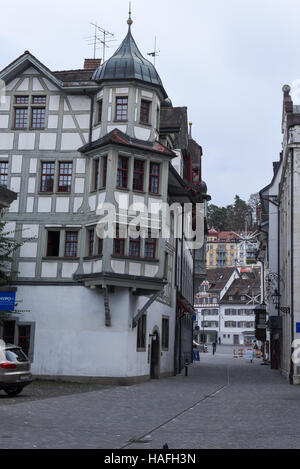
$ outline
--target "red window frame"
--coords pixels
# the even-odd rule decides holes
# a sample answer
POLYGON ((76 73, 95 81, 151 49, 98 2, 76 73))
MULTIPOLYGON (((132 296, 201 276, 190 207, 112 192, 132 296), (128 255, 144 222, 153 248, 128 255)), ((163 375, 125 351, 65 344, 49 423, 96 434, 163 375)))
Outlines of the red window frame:
POLYGON ((27 129, 28 121, 28 107, 16 107, 14 110, 14 128, 18 130, 21 129, 27 129), (21 110, 22 112, 20 116, 18 116, 18 114, 21 110))
POLYGON ((1 161, 0 164, 0 186, 2 186, 7 187, 8 179, 8 161, 1 161))
POLYGON ((37 104, 41 105, 42 104, 46 104, 46 96, 44 95, 34 95, 36 96, 32 96, 32 104, 37 104))
POLYGON ((43 130, 45 127, 45 119, 46 111, 44 107, 33 107, 31 110, 31 129, 39 129, 43 130))
POLYGON ((59 162, 58 181, 58 192, 67 193, 71 192, 72 180, 72 171, 73 167, 72 162, 59 162))
POLYGON ((15 104, 29 104, 29 95, 26 95, 18 96, 16 94, 15 99, 15 104))
POLYGON ((66 231, 65 234, 65 247, 64 256, 67 257, 73 258, 77 257, 78 236, 78 231, 66 231))
POLYGON ((116 225, 116 235, 114 241, 114 255, 120 256, 124 256, 125 248, 125 238, 121 238, 120 235, 119 225, 116 225))
POLYGON ((53 193, 54 189, 55 169, 55 162, 51 161, 52 162, 43 161, 45 162, 41 162, 41 173, 40 188, 40 192, 53 193), (49 191, 48 184, 48 180, 52 181, 52 187, 49 191))
POLYGON ((119 156, 118 160, 117 177, 117 187, 120 188, 127 188, 128 186, 128 172, 129 160, 127 157, 119 156))
POLYGON ((144 124, 149 124, 150 118, 150 114, 151 102, 146 100, 141 100, 140 115, 140 122, 144 124))
POLYGON ((151 238, 149 235, 149 237, 145 239, 145 253, 144 257, 150 259, 154 259, 156 256, 156 247, 157 239, 155 238, 151 238), (147 250, 150 248, 152 252, 152 255, 147 255, 147 250))
POLYGON ((160 165, 159 163, 151 162, 150 165, 149 184, 149 193, 153 194, 157 194, 159 193, 160 173, 160 165), (153 170, 154 167, 158 168, 155 170, 153 170))
POLYGON ((133 190, 138 191, 143 191, 144 189, 144 172, 145 162, 142 160, 135 159, 134 162, 133 181, 133 190))
POLYGON ((128 115, 128 98, 127 96, 125 97, 116 97, 116 102, 115 117, 115 121, 127 121, 128 115))
POLYGON ((130 238, 129 241, 129 256, 131 257, 138 258, 140 257, 141 239, 140 237, 136 238, 130 238))

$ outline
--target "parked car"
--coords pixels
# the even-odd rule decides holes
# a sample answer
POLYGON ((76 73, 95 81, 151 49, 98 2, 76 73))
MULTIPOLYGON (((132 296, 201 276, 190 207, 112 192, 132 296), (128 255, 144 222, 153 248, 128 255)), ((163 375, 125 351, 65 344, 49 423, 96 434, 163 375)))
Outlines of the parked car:
POLYGON ((198 350, 203 353, 209 352, 208 351, 207 345, 202 343, 201 344, 197 343, 194 339, 193 341, 193 348, 198 350))
POLYGON ((0 389, 4 390, 9 396, 17 396, 23 389, 23 388, 32 382, 32 375, 30 371, 31 364, 28 358, 20 347, 12 344, 2 344, 0 347, 0 389))

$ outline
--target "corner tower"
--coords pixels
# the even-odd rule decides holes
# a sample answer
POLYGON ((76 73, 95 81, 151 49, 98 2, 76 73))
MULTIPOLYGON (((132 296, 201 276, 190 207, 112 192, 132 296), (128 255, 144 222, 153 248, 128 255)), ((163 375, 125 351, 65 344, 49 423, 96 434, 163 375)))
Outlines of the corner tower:
POLYGON ((113 56, 96 69, 92 79, 99 84, 100 88, 94 103, 93 133, 92 137, 93 141, 103 137, 116 128, 133 138, 152 142, 158 140, 160 108, 161 103, 167 96, 160 78, 153 64, 142 56, 131 33, 132 20, 129 15, 128 23, 128 32, 125 38, 113 56))

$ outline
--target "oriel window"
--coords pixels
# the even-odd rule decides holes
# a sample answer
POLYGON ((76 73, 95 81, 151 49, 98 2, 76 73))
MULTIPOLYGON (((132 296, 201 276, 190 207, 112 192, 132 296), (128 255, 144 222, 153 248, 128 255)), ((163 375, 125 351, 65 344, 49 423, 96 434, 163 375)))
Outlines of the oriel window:
POLYGON ((128 182, 128 158, 120 156, 119 155, 118 161, 117 180, 117 187, 122 188, 127 188, 128 182))
POLYGON ((150 121, 150 114, 151 102, 146 100, 141 100, 140 117, 140 122, 146 124, 148 124, 150 121))
POLYGON ((158 194, 159 192, 159 185, 160 169, 160 165, 157 163, 151 162, 153 163, 150 163, 149 185, 149 192, 153 194, 158 194))
POLYGON ((115 255, 124 256, 125 248, 125 239, 120 237, 120 229, 119 225, 116 225, 116 235, 114 241, 114 253, 115 255))
POLYGON ((133 184, 133 190, 142 191, 143 191, 144 187, 144 161, 135 159, 134 162, 133 184))
POLYGON ((128 97, 117 97, 116 100, 116 107, 115 120, 118 121, 125 121, 127 120, 128 112, 128 97))

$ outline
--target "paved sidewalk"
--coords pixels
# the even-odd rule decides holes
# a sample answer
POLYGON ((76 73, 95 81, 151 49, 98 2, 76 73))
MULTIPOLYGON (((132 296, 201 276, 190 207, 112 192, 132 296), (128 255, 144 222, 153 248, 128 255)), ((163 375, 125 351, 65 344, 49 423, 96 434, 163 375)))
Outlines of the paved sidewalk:
POLYGON ((155 380, 129 387, 114 387, 97 391, 19 403, 14 405, 0 406, 0 448, 144 448, 154 448, 159 449, 167 442, 170 449, 217 448, 300 448, 300 387, 290 385, 275 371, 266 366, 260 366, 261 360, 256 359, 252 364, 242 358, 234 359, 231 352, 221 346, 214 357, 211 353, 201 354, 201 362, 190 367, 188 377, 181 375, 160 380, 155 380))

